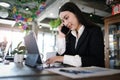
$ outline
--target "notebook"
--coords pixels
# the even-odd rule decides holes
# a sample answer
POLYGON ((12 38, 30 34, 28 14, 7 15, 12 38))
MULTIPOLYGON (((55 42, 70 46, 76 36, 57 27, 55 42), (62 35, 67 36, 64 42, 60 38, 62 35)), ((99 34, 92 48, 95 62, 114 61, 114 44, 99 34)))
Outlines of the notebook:
POLYGON ((40 56, 40 54, 37 43, 35 33, 34 32, 30 32, 29 34, 24 37, 24 40, 25 46, 27 50, 27 56, 25 62, 25 64, 31 67, 35 67, 39 64, 42 64, 42 60, 40 56))

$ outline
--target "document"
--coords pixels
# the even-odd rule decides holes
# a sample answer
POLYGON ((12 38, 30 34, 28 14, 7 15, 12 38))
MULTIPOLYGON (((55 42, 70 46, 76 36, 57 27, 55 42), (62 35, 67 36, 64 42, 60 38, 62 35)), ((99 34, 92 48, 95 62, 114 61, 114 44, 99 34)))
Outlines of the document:
POLYGON ((60 68, 53 68, 45 69, 45 70, 55 73, 65 76, 71 78, 75 79, 78 78, 85 78, 89 77, 102 76, 111 75, 115 74, 120 73, 120 70, 115 69, 111 69, 98 67, 93 66, 91 67, 74 67, 60 68))

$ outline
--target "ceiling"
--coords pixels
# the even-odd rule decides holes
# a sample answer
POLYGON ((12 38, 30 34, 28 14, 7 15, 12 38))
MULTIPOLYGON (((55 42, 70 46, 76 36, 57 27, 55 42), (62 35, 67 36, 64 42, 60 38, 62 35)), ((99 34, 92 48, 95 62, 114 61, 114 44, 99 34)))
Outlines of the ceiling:
MULTIPOLYGON (((50 25, 48 23, 50 20, 58 17, 58 11, 61 5, 63 5, 65 3, 70 1, 76 3, 79 8, 85 13, 89 15, 90 13, 94 13, 94 15, 98 15, 96 16, 100 18, 100 21, 98 22, 101 22, 101 19, 103 23, 103 18, 111 15, 111 7, 107 5, 106 4, 106 0, 56 0, 53 2, 48 6, 47 7, 43 13, 39 15, 39 18, 38 16, 37 21, 38 25, 46 26, 49 27, 50 25)), ((47 1, 51 1, 53 0, 49 0, 47 1)))
MULTIPOLYGON (((98 17, 103 20, 103 18, 111 15, 111 7, 108 5, 106 5, 106 0, 31 0, 33 1, 27 0, 0 0, 0 2, 6 2, 10 4, 11 6, 9 8, 5 8, 4 11, 0 5, 0 9, 0 18, 4 18, 3 19, 5 18, 2 17, 1 16, 2 15, 4 14, 4 17, 5 17, 5 12, 8 11, 8 15, 10 16, 6 17, 5 19, 14 19, 11 13, 12 10, 14 5, 18 7, 17 9, 20 9, 18 10, 28 15, 29 15, 33 14, 29 11, 24 10, 25 7, 29 7, 31 10, 35 10, 37 5, 39 5, 40 1, 45 1, 45 3, 46 5, 44 10, 38 15, 37 16, 35 19, 35 20, 39 26, 50 27, 50 25, 48 24, 51 19, 56 19, 58 16, 58 11, 61 5, 63 5, 65 3, 70 1, 76 3, 81 10, 86 14, 93 13, 98 17), (19 2, 20 1, 27 1, 22 3, 22 4, 17 2, 19 2)), ((7 16, 7 12, 6 15, 7 16)))

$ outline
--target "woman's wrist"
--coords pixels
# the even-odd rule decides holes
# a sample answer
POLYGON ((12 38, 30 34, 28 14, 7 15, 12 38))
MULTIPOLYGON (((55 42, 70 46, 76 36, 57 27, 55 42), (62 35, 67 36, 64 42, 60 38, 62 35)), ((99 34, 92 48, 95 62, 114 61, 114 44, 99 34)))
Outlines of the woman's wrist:
POLYGON ((58 38, 65 38, 65 35, 62 34, 58 34, 58 38))

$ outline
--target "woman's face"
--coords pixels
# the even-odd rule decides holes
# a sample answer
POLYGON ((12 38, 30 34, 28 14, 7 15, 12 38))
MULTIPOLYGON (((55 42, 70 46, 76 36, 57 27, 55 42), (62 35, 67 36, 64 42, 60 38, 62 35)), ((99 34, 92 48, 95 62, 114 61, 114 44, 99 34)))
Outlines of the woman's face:
POLYGON ((80 23, 79 23, 77 18, 76 17, 72 12, 68 11, 64 11, 59 13, 61 14, 59 16, 62 22, 62 24, 63 24, 69 28, 71 30, 78 30, 79 28, 80 23))

